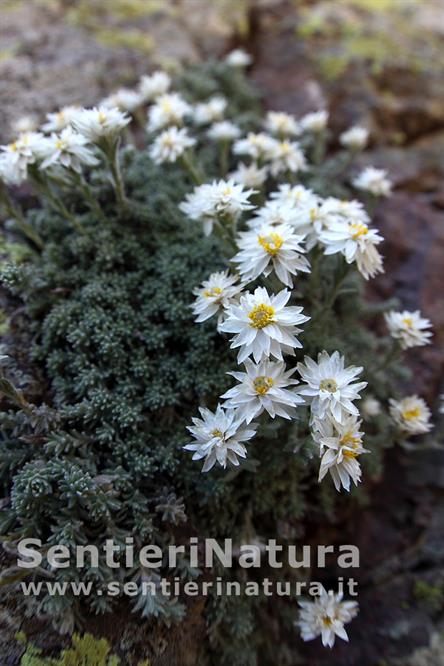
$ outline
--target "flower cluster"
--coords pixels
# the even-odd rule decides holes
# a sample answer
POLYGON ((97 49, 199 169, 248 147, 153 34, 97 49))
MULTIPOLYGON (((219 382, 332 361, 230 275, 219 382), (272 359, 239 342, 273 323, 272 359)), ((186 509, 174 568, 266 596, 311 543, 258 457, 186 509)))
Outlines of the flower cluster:
MULTIPOLYGON (((329 473, 337 490, 350 490, 350 482, 357 484, 361 479, 360 455, 367 452, 363 444, 362 420, 356 404, 368 383, 359 380, 363 367, 346 366, 343 354, 320 350, 316 361, 308 356, 291 367, 286 364, 302 347, 300 336, 310 318, 305 311, 305 291, 316 277, 311 275, 313 263, 335 255, 345 277, 353 266, 367 280, 384 270, 379 247, 383 240, 361 201, 322 195, 309 186, 307 175, 317 168, 312 163, 328 135, 328 113, 322 109, 298 118, 288 113, 272 111, 267 113, 261 131, 241 133, 240 127, 230 120, 227 100, 218 95, 187 109, 173 92, 159 98, 157 105, 168 103, 161 122, 152 122, 161 113, 152 106, 149 127, 151 131, 174 122, 174 127, 157 136, 151 149, 151 156, 157 161, 171 161, 192 147, 190 136, 182 125, 187 121, 190 127, 208 127, 205 134, 218 144, 222 157, 231 143, 232 171, 211 182, 202 182, 197 156, 188 150, 186 166, 197 183, 179 207, 189 221, 201 224, 205 235, 217 234, 228 261, 226 271, 212 273, 195 292, 194 313, 198 323, 216 317, 218 332, 229 336, 230 348, 236 351, 240 370, 229 373, 238 383, 221 395, 215 412, 203 411, 204 423, 211 423, 211 428, 190 429, 197 442, 184 447, 194 452, 194 459, 205 458, 203 471, 208 471, 217 462, 225 468, 227 461, 239 464, 236 456, 245 457, 247 448, 239 446, 233 431, 234 423, 243 433, 244 425, 262 417, 245 441, 260 432, 265 416, 290 420, 298 417, 303 409, 310 409, 309 429, 320 456, 319 482, 329 473)), ((387 318, 392 334, 401 339, 404 347, 428 342, 427 322, 414 312, 410 319, 403 313, 404 324, 401 332, 390 314, 387 318)), ((352 184, 357 188, 387 197, 391 186, 384 172, 368 167, 352 184)), ((368 143, 369 134, 366 128, 355 126, 341 134, 340 143, 352 157, 368 143)), ((376 400, 366 399, 363 418, 373 418, 381 408, 376 400)), ((250 64, 239 56, 235 54, 229 58, 235 67, 250 64)), ((326 308, 333 304, 338 284, 326 308)))

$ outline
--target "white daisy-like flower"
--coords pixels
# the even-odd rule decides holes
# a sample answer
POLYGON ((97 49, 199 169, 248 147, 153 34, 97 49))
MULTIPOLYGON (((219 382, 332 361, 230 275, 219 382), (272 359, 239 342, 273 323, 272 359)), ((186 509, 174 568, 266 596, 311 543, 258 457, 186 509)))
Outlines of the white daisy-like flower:
POLYGON ((303 131, 307 131, 315 133, 321 132, 326 128, 328 120, 328 112, 325 110, 320 110, 320 111, 309 113, 303 116, 300 121, 300 126, 303 131))
POLYGON ((143 101, 139 92, 128 88, 121 88, 102 100, 101 104, 106 107, 111 108, 115 107, 122 111, 125 111, 130 113, 142 105, 143 101))
POLYGON ((286 419, 293 418, 296 406, 305 402, 294 390, 286 388, 298 384, 298 380, 292 379, 295 369, 287 370, 284 363, 280 361, 276 362, 265 360, 256 365, 248 358, 244 363, 246 372, 229 372, 239 383, 220 397, 226 400, 225 406, 237 410, 238 416, 244 418, 247 424, 266 410, 271 417, 280 416, 286 419))
POLYGON ((242 295, 238 304, 231 304, 226 311, 226 319, 220 326, 218 330, 229 333, 234 333, 231 343, 231 349, 240 348, 238 354, 238 363, 242 363, 251 354, 257 363, 271 355, 278 360, 283 360, 283 353, 294 354, 294 348, 303 347, 296 335, 302 331, 298 326, 310 318, 302 314, 303 307, 291 306, 286 307, 291 295, 290 291, 284 289, 276 295, 269 295, 265 287, 257 287, 253 293, 248 292, 242 295))
POLYGON ((233 154, 240 155, 250 156, 252 159, 257 161, 270 159, 273 149, 278 142, 270 135, 262 132, 258 133, 249 132, 246 138, 237 140, 233 146, 233 154))
POLYGON ((44 156, 47 142, 47 137, 40 133, 36 132, 29 132, 20 135, 15 141, 7 145, 0 146, 2 167, 2 179, 9 184, 21 184, 27 177, 28 171, 28 167, 44 156))
POLYGON ((99 162, 92 149, 88 147, 88 141, 86 137, 73 130, 72 127, 68 126, 58 134, 53 133, 47 140, 44 153, 45 158, 40 166, 43 169, 59 165, 72 169, 78 173, 82 171, 82 165, 93 166, 97 165, 99 162))
POLYGON ((317 200, 316 196, 313 191, 300 184, 294 186, 285 183, 279 185, 278 190, 271 193, 270 198, 275 201, 289 206, 298 207, 304 206, 307 202, 310 203, 317 200))
POLYGON ((194 138, 190 137, 186 128, 179 128, 172 126, 157 136, 149 150, 150 156, 155 163, 159 164, 167 162, 172 163, 176 161, 189 148, 195 145, 196 142, 194 138))
POLYGON ((370 166, 364 169, 352 182, 353 186, 358 189, 369 192, 375 196, 380 196, 387 197, 391 194, 392 184, 390 180, 388 179, 386 170, 382 169, 378 169, 370 166))
POLYGON ((319 197, 312 192, 300 186, 298 190, 292 188, 284 195, 274 198, 267 204, 265 208, 280 210, 282 215, 286 217, 286 223, 291 224, 297 232, 306 236, 306 245, 308 251, 319 243, 319 236, 322 230, 328 228, 334 221, 342 219, 337 207, 332 204, 333 199, 323 199, 319 197), (300 199, 295 199, 298 194, 300 199))
POLYGON ((244 50, 239 48, 231 51, 225 58, 225 62, 229 65, 233 67, 239 68, 243 68, 248 66, 252 64, 253 60, 250 54, 249 54, 244 50))
POLYGON ((303 152, 300 148, 298 142, 293 142, 286 140, 281 141, 276 141, 267 153, 267 159, 270 160, 270 170, 273 176, 277 176, 281 173, 289 172, 294 173, 305 170, 307 167, 307 163, 303 152))
POLYGON ((237 170, 230 174, 231 178, 237 183, 243 184, 245 187, 254 188, 259 188, 266 182, 268 174, 268 170, 267 166, 259 167, 256 162, 252 162, 251 164, 247 165, 241 162, 237 166, 237 170))
POLYGON ((311 403, 311 411, 313 416, 322 419, 331 415, 338 423, 342 423, 349 414, 359 415, 359 411, 352 401, 360 398, 359 393, 367 386, 367 382, 352 383, 363 370, 362 367, 349 366, 345 369, 345 359, 336 351, 330 356, 325 350, 318 354, 317 362, 305 355, 304 363, 297 363, 297 369, 306 385, 301 387, 298 392, 307 397, 311 403))
POLYGON ((321 593, 314 601, 298 601, 300 608, 299 620, 295 624, 300 628, 301 636, 304 641, 310 641, 320 636, 324 647, 328 647, 333 648, 336 636, 348 642, 348 636, 346 631, 344 625, 350 622, 358 613, 358 603, 355 601, 342 601, 343 597, 342 593, 336 594, 332 591, 327 592, 323 587, 321 593))
POLYGON ((281 138, 298 136, 301 132, 301 128, 293 115, 283 112, 268 111, 264 125, 266 131, 281 138))
POLYGON ((406 349, 417 346, 423 346, 429 344, 432 336, 432 332, 428 330, 432 325, 429 319, 421 317, 420 311, 411 312, 406 310, 401 312, 390 311, 384 315, 387 326, 391 336, 399 341, 402 349, 406 349))
POLYGON ((245 190, 242 184, 236 184, 233 179, 214 181, 210 184, 204 184, 196 187, 193 192, 187 195, 186 200, 179 205, 180 210, 186 214, 191 220, 202 221, 205 235, 211 234, 215 222, 220 219, 228 217, 236 219, 243 211, 254 209, 254 205, 249 202, 249 197, 256 192, 253 190, 245 190))
POLYGON ((322 230, 319 234, 319 241, 325 245, 324 254, 328 255, 340 252, 345 258, 348 264, 356 262, 358 269, 366 280, 378 273, 383 272, 382 259, 376 246, 382 242, 383 238, 376 229, 371 229, 366 223, 359 221, 348 221, 345 219, 340 221, 336 221, 329 225, 328 229, 322 230))
POLYGON ((366 147, 368 141, 369 133, 368 129, 360 126, 354 126, 340 134, 339 139, 341 145, 348 149, 355 150, 361 150, 366 147))
POLYGON ((197 460, 206 458, 201 472, 207 472, 217 463, 225 469, 228 461, 235 466, 239 465, 239 458, 246 458, 247 451, 244 443, 256 435, 255 424, 251 424, 249 428, 245 426, 244 421, 235 410, 229 409, 225 410, 218 404, 215 414, 206 408, 199 408, 202 419, 192 418, 193 425, 187 428, 197 442, 184 445, 184 449, 194 452, 192 459, 197 460))
POLYGON ((304 236, 297 235, 289 225, 280 225, 276 226, 266 225, 241 233, 238 238, 237 243, 240 250, 231 260, 238 265, 239 272, 246 281, 252 281, 262 274, 268 276, 273 269, 281 283, 293 288, 293 276, 300 272, 310 272, 310 263, 303 255, 305 248, 300 244, 304 241, 304 236))
POLYGON ((104 138, 111 138, 117 135, 130 123, 131 119, 128 115, 115 108, 111 108, 101 106, 90 109, 80 109, 71 119, 71 123, 78 132, 94 143, 104 138))
POLYGON ((205 125, 222 120, 227 106, 227 100, 220 96, 215 96, 207 102, 197 104, 194 109, 193 116, 194 122, 199 125, 205 125))
POLYGON ((288 225, 294 227, 293 222, 295 218, 294 206, 271 200, 266 202, 264 206, 256 210, 254 216, 248 222, 248 227, 256 229, 264 225, 273 226, 288 225))
POLYGON ((147 131, 154 132, 164 128, 170 125, 182 125, 186 117, 192 114, 192 107, 186 102, 182 96, 177 93, 168 93, 157 97, 154 104, 148 109, 148 118, 147 131))
POLYGON ((54 132, 58 133, 70 125, 72 121, 77 115, 81 109, 77 106, 73 105, 69 105, 61 108, 59 111, 46 114, 47 121, 42 125, 41 129, 45 132, 50 133, 54 132))
POLYGON ((211 139, 215 141, 234 141, 241 135, 241 131, 239 127, 230 121, 226 120, 214 123, 209 129, 206 135, 211 139))
POLYGON ((192 307, 193 311, 196 316, 196 322, 202 322, 217 314, 222 318, 224 310, 235 300, 242 288, 242 284, 238 284, 238 277, 229 274, 228 271, 212 273, 209 278, 203 282, 201 286, 193 290, 196 299, 192 307))
POLYGON ((171 85, 171 79, 169 75, 162 71, 156 71, 149 75, 145 75, 141 77, 139 84, 139 93, 143 103, 151 102, 161 95, 163 95, 167 93, 171 85))
POLYGON ((362 454, 368 452, 362 445, 362 440, 364 433, 360 431, 361 422, 355 414, 344 418, 342 423, 338 423, 331 418, 325 418, 321 420, 315 419, 313 426, 313 438, 320 447, 321 462, 319 473, 319 483, 329 472, 333 480, 336 490, 340 491, 342 486, 346 491, 350 491, 350 478, 356 486, 361 480, 361 468, 357 458, 362 454))
POLYGON ((412 395, 404 398, 399 401, 392 399, 389 400, 390 406, 390 415, 400 430, 410 435, 422 434, 430 431, 433 427, 430 422, 431 414, 430 410, 424 400, 416 395, 412 395))
POLYGON ((368 394, 362 401, 361 406, 361 410, 363 417, 367 420, 379 415, 382 410, 380 401, 374 397, 368 394))
POLYGON ((37 130, 38 126, 38 117, 34 114, 27 114, 12 121, 11 125, 11 129, 18 135, 24 133, 33 132, 37 130))

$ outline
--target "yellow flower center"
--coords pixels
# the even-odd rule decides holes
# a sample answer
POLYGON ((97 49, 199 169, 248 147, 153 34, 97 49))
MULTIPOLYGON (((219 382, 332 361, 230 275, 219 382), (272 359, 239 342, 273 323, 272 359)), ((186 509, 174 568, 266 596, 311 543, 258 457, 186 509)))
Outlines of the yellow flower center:
POLYGON ((103 125, 106 122, 107 118, 106 114, 102 111, 98 113, 98 122, 103 125))
POLYGON ((209 289, 208 289, 203 292, 203 295, 207 298, 216 298, 222 294, 222 288, 218 287, 213 287, 209 289))
POLYGON ((336 392, 338 387, 336 381, 333 379, 325 379, 320 382, 320 389, 323 390, 333 393, 335 393, 336 392))
POLYGON ((169 100, 162 100, 161 105, 162 109, 166 114, 170 114, 172 111, 172 106, 169 100))
POLYGON ((270 377, 266 376, 259 376, 253 380, 253 385, 255 390, 258 395, 265 395, 268 391, 274 384, 274 380, 270 377))
POLYGON ((351 236, 352 240, 357 240, 359 238, 368 234, 368 227, 364 224, 359 222, 357 223, 350 223, 349 228, 350 226, 351 236))
POLYGON ((354 450, 345 450, 342 452, 344 457, 351 458, 356 458, 358 454, 356 450, 360 446, 361 442, 361 438, 353 433, 347 433, 341 438, 340 443, 342 446, 346 446, 354 450))
POLYGON ((332 619, 328 616, 324 616, 322 619, 324 626, 329 627, 332 625, 332 619))
POLYGON ((285 141, 283 141, 279 143, 279 148, 282 154, 288 154, 290 151, 290 147, 291 149, 289 142, 285 141))
POLYGON ((59 150, 64 150, 66 147, 66 141, 59 139, 58 139, 55 144, 56 149, 59 150))
POLYGON ((413 407, 415 408, 408 409, 402 412, 402 415, 405 420, 408 421, 415 419, 419 417, 420 417, 421 413, 420 407, 413 407))
POLYGON ((258 236, 258 242, 269 255, 275 256, 283 245, 283 238, 278 234, 273 232, 266 236, 258 236))
POLYGON ((271 323, 275 322, 275 309, 271 306, 264 304, 259 304, 252 309, 248 316, 251 321, 250 326, 258 329, 262 329, 271 323))
POLYGON ((411 318, 410 317, 406 317, 402 319, 402 321, 407 327, 411 327, 413 326, 413 322, 411 318))
POLYGON ((223 434, 221 430, 217 429, 214 429, 211 433, 212 436, 214 437, 223 438, 223 434))
POLYGON ((311 210, 310 208, 310 222, 312 223, 316 221, 318 213, 318 211, 316 208, 312 208, 311 210))

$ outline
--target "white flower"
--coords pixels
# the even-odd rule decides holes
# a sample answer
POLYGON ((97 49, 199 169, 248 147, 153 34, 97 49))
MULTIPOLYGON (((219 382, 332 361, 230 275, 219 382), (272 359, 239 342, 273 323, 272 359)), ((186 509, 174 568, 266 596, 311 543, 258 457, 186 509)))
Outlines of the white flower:
POLYGON ((381 405, 380 401, 373 396, 369 395, 362 400, 361 407, 362 414, 365 419, 370 419, 377 416, 381 413, 381 405))
POLYGON ((246 138, 237 140, 233 147, 233 153, 237 155, 245 155, 249 156, 255 160, 269 159, 271 152, 277 143, 276 139, 265 133, 255 133, 249 132, 246 138))
POLYGON ((295 207, 302 207, 307 201, 312 202, 314 197, 317 202, 316 196, 313 191, 301 185, 292 186, 292 185, 286 183, 279 185, 278 190, 271 193, 270 198, 275 201, 284 204, 295 207))
POLYGON ((291 226, 285 225, 273 226, 269 225, 258 228, 240 234, 237 243, 240 250, 231 260, 237 264, 239 272, 246 281, 252 281, 262 274, 268 276, 273 269, 279 280, 289 287, 293 287, 292 275, 296 275, 298 271, 310 272, 310 265, 307 259, 301 255, 306 251, 301 245, 305 237, 295 234, 291 226))
POLYGON ((271 111, 267 113, 264 126, 267 131, 272 134, 282 138, 287 137, 297 136, 301 133, 301 129, 294 116, 284 112, 277 112, 271 111))
POLYGON ((194 122, 199 125, 205 125, 222 120, 227 104, 227 100, 219 96, 211 98, 208 102, 196 104, 193 115, 194 122))
POLYGON ((174 125, 157 136, 152 145, 149 151, 150 156, 157 165, 166 162, 175 162, 184 153, 186 149, 195 145, 195 139, 189 136, 188 131, 184 128, 179 129, 174 125))
POLYGON ((387 178, 387 172, 382 169, 378 169, 370 166, 365 168, 353 181, 354 187, 369 192, 375 196, 381 196, 388 197, 391 193, 392 185, 391 181, 387 178))
POLYGON ((267 167, 259 167, 256 162, 252 162, 249 166, 243 163, 238 163, 237 170, 230 174, 234 181, 247 187, 256 188, 260 187, 266 182, 268 171, 267 167))
POLYGON ((340 134, 339 140, 342 146, 352 150, 359 150, 365 148, 369 136, 369 132, 366 128, 358 126, 354 126, 340 134))
POLYGON ((71 122, 75 129, 93 143, 103 138, 112 138, 121 132, 126 125, 132 121, 130 117, 116 108, 109 108, 102 106, 89 109, 81 109, 72 117, 71 122))
POLYGON ((176 93, 170 93, 159 96, 153 105, 149 108, 148 115, 148 120, 147 131, 154 132, 170 125, 182 125, 185 117, 192 113, 192 107, 184 100, 182 96, 176 93))
POLYGON ((302 130, 312 132, 319 132, 323 131, 326 127, 328 120, 328 112, 324 110, 320 110, 320 111, 309 113, 302 117, 300 121, 300 125, 302 130))
POLYGON ((317 244, 322 230, 329 227, 333 222, 341 218, 337 205, 332 202, 338 201, 331 198, 324 200, 302 186, 298 186, 285 190, 282 185, 279 193, 272 193, 272 199, 264 208, 279 214, 284 218, 286 223, 290 224, 296 229, 298 233, 306 235, 306 244, 308 251, 317 244))
POLYGON ((128 88, 121 88, 104 99, 101 104, 106 107, 115 107, 122 111, 132 112, 139 107, 140 107, 143 102, 139 92, 128 88))
POLYGON ((180 204, 179 208, 191 219, 203 222, 205 236, 211 234, 215 222, 220 218, 228 217, 235 218, 243 211, 251 209, 255 207, 249 202, 249 198, 254 192, 254 190, 245 190, 243 185, 235 183, 233 179, 229 179, 228 181, 222 180, 196 187, 192 193, 188 194, 185 201, 180 204))
POLYGON ((295 409, 298 404, 303 404, 304 400, 294 391, 286 388, 299 382, 291 377, 296 369, 286 370, 284 363, 265 360, 256 365, 249 358, 244 363, 246 372, 232 372, 228 373, 240 382, 220 397, 226 400, 225 407, 236 409, 239 416, 243 418, 248 424, 265 410, 273 419, 276 415, 290 420, 294 415, 295 409))
POLYGON ((427 319, 421 317, 420 311, 411 312, 407 311, 398 312, 392 311, 384 315, 387 326, 392 337, 399 340, 402 349, 406 349, 417 346, 423 346, 430 343, 430 339, 433 333, 427 329, 431 328, 431 322, 427 319))
POLYGON ((193 425, 187 428, 197 441, 187 445, 183 448, 194 452, 192 459, 197 460, 206 458, 201 472, 207 472, 217 463, 225 469, 228 461, 235 466, 239 465, 238 457, 246 458, 246 448, 243 442, 250 440, 256 435, 255 424, 247 428, 235 410, 225 410, 218 404, 215 414, 206 408, 199 408, 202 419, 192 418, 193 425))
POLYGON ((145 75, 141 77, 139 84, 139 92, 142 102, 149 102, 168 92, 171 84, 171 79, 168 74, 162 71, 156 71, 149 75, 145 75))
POLYGON ((362 438, 364 433, 359 430, 362 422, 354 414, 344 418, 342 423, 338 423, 331 418, 315 419, 313 437, 320 447, 321 462, 319 473, 319 483, 329 472, 333 480, 336 490, 340 491, 342 486, 346 491, 350 491, 350 478, 356 486, 361 480, 361 469, 357 457, 368 451, 362 447, 362 438))
POLYGON ((376 246, 384 240, 376 230, 369 228, 365 222, 344 219, 344 220, 332 222, 326 230, 322 230, 319 235, 319 239, 325 246, 324 253, 327 255, 334 254, 339 252, 343 254, 348 264, 356 262, 358 269, 366 280, 378 273, 383 271, 382 262, 382 258, 376 246))
POLYGON ((306 169, 307 165, 305 157, 297 142, 293 142, 286 140, 281 141, 276 141, 272 147, 269 148, 266 158, 271 161, 270 170, 273 176, 276 176, 283 172, 289 172, 294 173, 306 169))
POLYGON ((46 114, 47 122, 43 124, 41 129, 45 132, 49 133, 54 132, 59 132, 71 124, 72 119, 76 117, 80 110, 79 106, 72 105, 64 107, 56 112, 46 114))
POLYGON ((278 226, 283 224, 293 226, 295 215, 294 207, 291 205, 271 200, 273 201, 267 201, 265 205, 255 211, 255 216, 248 221, 248 226, 252 228, 257 228, 264 225, 269 225, 278 226))
POLYGON ((313 416, 322 419, 330 414, 338 423, 342 423, 348 414, 358 415, 359 411, 352 401, 360 398, 359 392, 367 386, 367 382, 352 383, 355 378, 363 371, 362 367, 351 366, 344 368, 345 359, 336 351, 331 355, 324 351, 318 354, 317 363, 306 355, 304 359, 305 364, 297 363, 297 369, 306 385, 299 389, 300 394, 308 397, 311 402, 311 409, 313 416))
POLYGON ((69 125, 59 134, 53 133, 47 140, 44 153, 45 158, 41 165, 42 170, 56 165, 60 165, 66 168, 70 168, 80 174, 82 165, 93 166, 97 165, 99 161, 95 156, 92 150, 87 147, 88 141, 84 136, 76 132, 69 125))
POLYGON ((354 601, 342 601, 344 595, 336 594, 331 590, 327 593, 323 587, 321 593, 313 602, 309 601, 298 601, 300 608, 299 620, 296 624, 301 629, 301 636, 304 641, 309 641, 321 636, 323 646, 333 648, 336 636, 348 642, 348 637, 344 625, 352 620, 358 614, 358 604, 354 601))
POLYGON ((209 129, 207 133, 208 137, 213 140, 218 141, 233 141, 239 137, 241 133, 240 128, 230 121, 226 120, 225 121, 217 122, 212 125, 209 129))
POLYGON ((34 114, 26 114, 28 115, 21 116, 15 120, 12 121, 11 125, 11 129, 17 134, 32 132, 36 130, 38 126, 38 117, 34 114))
POLYGON ((7 145, 0 146, 1 154, 1 159, 2 179, 9 184, 19 184, 27 178, 28 166, 33 164, 44 155, 47 139, 43 134, 35 132, 28 132, 20 135, 17 140, 7 145))
POLYGON ((253 61, 251 55, 242 49, 235 49, 228 54, 225 58, 225 61, 228 65, 241 68, 249 66, 253 61))
POLYGON ((208 279, 202 282, 202 286, 192 291, 197 298, 192 307, 193 311, 196 316, 196 322, 202 322, 217 314, 221 315, 224 309, 228 307, 233 301, 242 288, 242 284, 236 284, 238 280, 237 276, 229 275, 228 271, 212 273, 208 279))
POLYGON ((294 354, 293 349, 303 347, 295 335, 301 332, 297 325, 306 322, 309 318, 302 314, 302 307, 286 306, 292 294, 286 288, 276 295, 269 295, 265 287, 257 287, 253 293, 248 292, 242 295, 238 304, 231 304, 227 310, 227 318, 218 329, 224 332, 234 333, 231 344, 231 348, 240 348, 238 355, 238 363, 242 363, 248 356, 253 355, 255 361, 259 362, 270 355, 279 360, 283 360, 282 353, 294 354))
POLYGON ((393 399, 389 399, 390 407, 390 415, 398 427, 403 431, 411 435, 421 434, 430 431, 433 427, 430 423, 431 412, 423 399, 415 395, 403 398, 400 402, 393 399))

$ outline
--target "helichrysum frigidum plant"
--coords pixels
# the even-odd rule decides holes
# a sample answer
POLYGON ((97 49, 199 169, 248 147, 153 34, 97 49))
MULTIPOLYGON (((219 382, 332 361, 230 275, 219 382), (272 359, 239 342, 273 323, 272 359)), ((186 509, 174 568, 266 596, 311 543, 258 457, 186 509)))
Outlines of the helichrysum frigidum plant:
MULTIPOLYGON (((70 546, 131 537, 139 547, 148 540, 164 546, 196 533, 217 538, 294 540, 295 528, 312 504, 329 516, 346 500, 333 496, 378 473, 384 448, 431 429, 430 412, 422 398, 398 393, 407 372, 399 359, 405 349, 430 343, 430 322, 417 312, 395 311, 393 302, 368 306, 363 297, 363 282, 383 272, 383 238, 372 222, 370 211, 376 196, 390 196, 391 184, 383 170, 371 168, 353 174, 353 159, 369 140, 367 128, 354 127, 341 134, 337 153, 329 152, 328 112, 321 109, 300 118, 274 110, 263 116, 243 71, 252 58, 235 50, 224 61, 192 68, 173 79, 160 70, 142 78, 137 89, 120 89, 91 109, 66 107, 49 115, 39 129, 34 118, 22 118, 16 140, 0 149, 0 195, 9 233, 26 238, 30 249, 19 262, 2 260, 2 281, 24 305, 10 342, 3 346, 0 473, 4 494, 1 529, 7 537, 9 553, 23 535, 70 546), (26 181, 40 203, 23 211, 14 193, 26 181), (378 338, 366 324, 385 313, 388 336, 378 338)), ((260 600, 208 598, 206 609, 211 663, 255 664, 258 652, 279 663, 279 647, 268 645, 261 628, 260 600)), ((325 591, 314 603, 303 602, 299 623, 304 641, 320 636, 331 647, 335 637, 346 638, 344 626, 357 613, 357 605, 325 591)), ((111 612, 117 600, 93 593, 86 598, 44 596, 23 600, 34 613, 49 615, 60 630, 72 632, 81 614, 111 612)), ((101 560, 98 569, 52 571, 57 580, 93 579, 99 587, 111 580, 138 580, 164 572, 107 568, 101 560)), ((135 599, 133 611, 157 621, 181 621, 186 611, 182 601, 159 596, 135 599)), ((200 574, 183 558, 174 575, 192 579, 200 574)), ((279 598, 278 609, 289 603, 279 598)))

